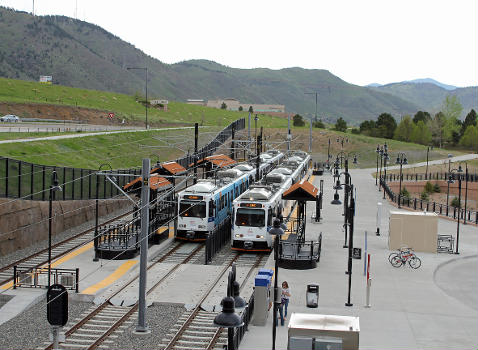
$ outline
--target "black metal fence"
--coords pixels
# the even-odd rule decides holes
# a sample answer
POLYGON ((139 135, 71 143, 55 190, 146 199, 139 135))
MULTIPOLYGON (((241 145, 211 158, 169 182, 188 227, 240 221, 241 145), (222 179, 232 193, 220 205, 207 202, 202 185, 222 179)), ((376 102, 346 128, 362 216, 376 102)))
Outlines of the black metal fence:
MULTIPOLYGON (((450 175, 451 175, 454 180, 457 180, 458 178, 456 173, 440 172, 435 172, 433 173, 423 174, 416 173, 414 174, 402 173, 402 181, 421 181, 430 180, 428 181, 437 180, 448 180, 450 175)), ((478 182, 478 174, 462 174, 462 181, 474 182, 478 182)), ((391 174, 387 174, 386 181, 400 181, 400 175, 393 173, 391 174)))
MULTIPOLYGON (((135 255, 139 252, 140 246, 141 220, 140 215, 130 220, 102 226, 98 227, 98 243, 97 248, 99 257, 109 259, 125 259, 135 255)), ((155 244, 159 243, 157 230, 166 225, 169 227, 169 223, 174 217, 174 203, 171 201, 166 201, 167 205, 161 204, 161 207, 154 206, 150 211, 150 221, 148 226, 149 230, 148 235, 148 241, 155 244)))
MULTIPOLYGON (((51 184, 52 172, 57 171, 58 181, 62 188, 62 192, 56 194, 56 200, 71 200, 96 199, 96 184, 98 180, 98 198, 102 199, 114 197, 121 192, 102 175, 95 175, 99 170, 41 165, 0 156, 0 197, 13 198, 21 198, 29 200, 40 200, 44 201, 49 199, 48 189, 51 184)), ((213 154, 232 134, 232 130, 238 131, 245 128, 245 119, 239 119, 229 125, 217 134, 215 138, 202 148, 198 150, 198 157, 203 158, 213 154)), ((114 170, 114 173, 129 174, 131 176, 118 176, 117 184, 120 188, 141 174, 141 169, 126 169, 114 170)), ((194 160, 192 155, 187 155, 174 161, 187 168, 194 160)))
POLYGON ((381 177, 380 181, 380 185, 392 202, 397 203, 400 197, 400 206, 422 211, 432 212, 455 219, 459 219, 477 224, 478 224, 478 211, 464 210, 464 208, 459 208, 449 205, 428 201, 422 199, 399 196, 392 191, 386 182, 385 183, 381 177))
POLYGON ((231 235, 231 227, 232 223, 229 215, 219 226, 207 236, 205 247, 205 265, 209 264, 217 253, 222 249, 226 243, 230 241, 231 235))
MULTIPOLYGON (((96 175, 97 170, 40 165, 4 157, 0 157, 0 196, 10 198, 22 198, 28 200, 40 200, 44 201, 49 199, 49 195, 48 191, 51 181, 53 171, 57 172, 58 180, 63 190, 55 195, 57 200, 74 200, 91 199, 96 198, 96 184, 98 180, 98 198, 110 198, 119 194, 120 192, 113 184, 106 179, 106 176, 96 175)), ((116 173, 131 174, 131 176, 118 176, 117 183, 119 187, 123 186, 133 180, 142 171, 139 169, 127 169, 123 170, 115 170, 116 173)))
MULTIPOLYGON (((14 266, 13 283, 13 288, 21 287, 34 288, 48 288, 48 268, 43 267, 41 268, 31 268, 27 267, 21 268, 17 266, 14 266)), ((50 268, 51 276, 51 284, 62 284, 67 289, 73 290, 78 294, 79 282, 79 268, 73 269, 50 268)))
POLYGON ((253 293, 250 298, 245 308, 241 314, 241 318, 243 322, 243 326, 236 328, 235 329, 233 340, 234 345, 234 349, 239 349, 239 346, 243 338, 245 333, 248 329, 248 326, 252 318, 254 310, 254 293, 253 293))

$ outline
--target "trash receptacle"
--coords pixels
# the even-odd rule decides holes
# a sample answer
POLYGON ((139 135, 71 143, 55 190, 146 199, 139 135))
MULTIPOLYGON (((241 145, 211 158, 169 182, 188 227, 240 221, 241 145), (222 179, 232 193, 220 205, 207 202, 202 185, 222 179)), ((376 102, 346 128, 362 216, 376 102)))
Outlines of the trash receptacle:
POLYGON ((318 306, 319 292, 319 285, 315 284, 311 284, 307 285, 306 299, 307 307, 312 308, 317 308, 318 306))

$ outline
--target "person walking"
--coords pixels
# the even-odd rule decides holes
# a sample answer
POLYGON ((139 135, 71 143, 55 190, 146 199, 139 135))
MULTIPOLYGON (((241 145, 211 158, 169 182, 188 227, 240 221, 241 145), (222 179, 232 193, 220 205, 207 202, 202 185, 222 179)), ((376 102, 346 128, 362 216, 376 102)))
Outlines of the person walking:
POLYGON ((280 318, 281 326, 284 326, 284 320, 286 319, 289 301, 291 295, 290 293, 290 289, 286 280, 282 284, 281 299, 281 303, 279 307, 279 314, 280 318))

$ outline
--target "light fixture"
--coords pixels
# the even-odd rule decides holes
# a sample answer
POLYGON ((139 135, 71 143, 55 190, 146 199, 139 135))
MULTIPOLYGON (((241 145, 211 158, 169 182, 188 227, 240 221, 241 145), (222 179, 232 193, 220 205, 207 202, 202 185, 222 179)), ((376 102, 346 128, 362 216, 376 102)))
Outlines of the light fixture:
POLYGON ((343 188, 340 182, 340 180, 339 178, 336 182, 336 184, 333 188, 333 189, 338 190, 342 190, 343 188))
POLYGON ((243 323, 239 315, 235 314, 235 305, 234 298, 230 296, 222 298, 222 312, 217 315, 214 320, 213 324, 217 327, 230 328, 239 327, 243 325, 243 323))
POLYGON ((331 204, 336 205, 341 205, 342 203, 339 199, 339 195, 340 194, 336 193, 335 192, 333 201, 331 201, 331 204))
POLYGON ((240 294, 240 286, 238 282, 234 280, 233 285, 233 292, 234 304, 236 309, 242 309, 246 307, 247 303, 239 294, 240 294))

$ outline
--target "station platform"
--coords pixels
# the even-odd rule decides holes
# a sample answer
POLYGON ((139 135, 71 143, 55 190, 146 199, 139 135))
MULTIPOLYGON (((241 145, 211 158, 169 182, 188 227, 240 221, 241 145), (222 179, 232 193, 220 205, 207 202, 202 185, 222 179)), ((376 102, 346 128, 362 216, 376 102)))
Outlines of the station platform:
MULTIPOLYGON (((311 202, 307 205, 305 241, 318 241, 322 233, 322 246, 320 260, 313 269, 300 270, 280 268, 277 275, 279 283, 287 281, 292 291, 285 326, 278 326, 276 349, 287 350, 287 324, 292 312, 304 313, 355 316, 360 317, 360 349, 460 349, 476 348, 476 328, 478 324, 478 296, 476 292, 476 267, 478 263, 478 236, 474 225, 460 225, 460 255, 448 254, 417 253, 423 264, 417 271, 407 267, 395 268, 388 262, 388 211, 397 209, 382 199, 384 192, 379 192, 371 175, 374 169, 351 170, 352 181, 357 188, 354 240, 354 246, 362 248, 361 260, 353 260, 353 269, 351 289, 351 307, 345 306, 348 295, 347 255, 349 249, 344 249, 343 206, 330 204, 334 194, 332 176, 328 173, 309 179, 317 188, 320 180, 324 180, 324 197, 321 223, 310 222, 316 207, 311 202), (371 255, 371 307, 365 307, 366 274, 364 269, 365 251, 371 255), (319 284, 319 300, 317 309, 306 308, 306 289, 308 284, 319 284), (376 236, 376 220, 377 202, 382 202, 381 236, 376 236)), ((108 292, 116 288, 135 274, 139 268, 139 257, 126 260, 102 260, 93 263, 94 253, 92 244, 80 251, 74 252, 54 263, 56 267, 71 268, 80 267, 80 294, 70 293, 71 297, 100 303, 108 292)), ((194 305, 217 271, 218 266, 186 264, 167 284, 148 296, 148 304, 155 302, 165 302, 184 303, 188 308, 194 305)), ((0 323, 8 320, 45 295, 46 290, 17 289, 5 291, 1 285, 0 291, 15 297, 2 307, 0 323), (16 310, 12 305, 23 299, 16 310)), ((250 324, 240 346, 240 350, 270 349, 272 342, 272 308, 266 324, 262 327, 250 324)), ((203 305, 206 309, 220 311, 219 304, 225 294, 227 282, 224 278, 203 305)), ((126 305, 134 302, 137 297, 137 286, 133 286, 116 298, 115 303, 126 305)), ((457 223, 447 220, 439 219, 439 234, 455 234, 457 223)), ((148 275, 148 284, 152 284, 164 275, 166 264, 161 264, 148 275)), ((147 257, 152 258, 173 241, 169 238, 160 244, 151 246, 147 257)), ((243 288, 241 295, 247 300, 253 292, 253 278, 243 288)), ((237 280, 242 283, 248 267, 238 265, 237 270, 237 280)), ((274 269, 274 258, 272 253, 265 264, 266 268, 274 269)), ((291 235, 283 238, 287 241, 296 239, 291 235)), ((339 193, 343 201, 343 192, 339 193)))
MULTIPOLYGON (((324 197, 321 222, 317 223, 310 221, 316 207, 309 202, 307 209, 306 240, 316 240, 322 232, 322 248, 320 261, 314 269, 300 270, 279 268, 278 282, 287 281, 292 293, 284 326, 277 326, 276 350, 287 350, 288 323, 291 313, 300 313, 356 316, 360 317, 360 349, 467 349, 476 348, 476 328, 478 324, 478 296, 476 292, 476 267, 478 263, 478 236, 474 225, 460 225, 460 254, 426 253, 416 253, 422 261, 422 266, 417 271, 407 266, 398 269, 391 266, 388 260, 388 224, 389 210, 398 210, 383 199, 383 192, 379 192, 371 175, 376 169, 352 169, 350 173, 357 190, 354 237, 354 246, 362 249, 361 260, 353 259, 351 291, 351 307, 345 305, 348 298, 348 277, 346 273, 348 260, 348 249, 344 249, 343 205, 330 205, 334 194, 332 177, 328 172, 311 180, 315 186, 319 185, 320 178, 324 180, 324 197), (371 254, 370 277, 372 281, 371 292, 371 307, 365 307, 366 302, 365 245, 365 232, 367 232, 367 254, 371 254), (319 308, 306 308, 306 290, 308 284, 319 284, 319 308), (376 215, 378 202, 382 202, 381 236, 376 236, 376 215)), ((266 325, 261 327, 250 324, 240 346, 240 350, 268 349, 272 344, 272 307, 266 325)), ((456 234, 456 222, 439 218, 438 234, 456 234)), ((266 268, 274 269, 274 260, 272 254, 266 264, 266 268)), ((343 202, 343 191, 339 191, 340 199, 343 202)))

